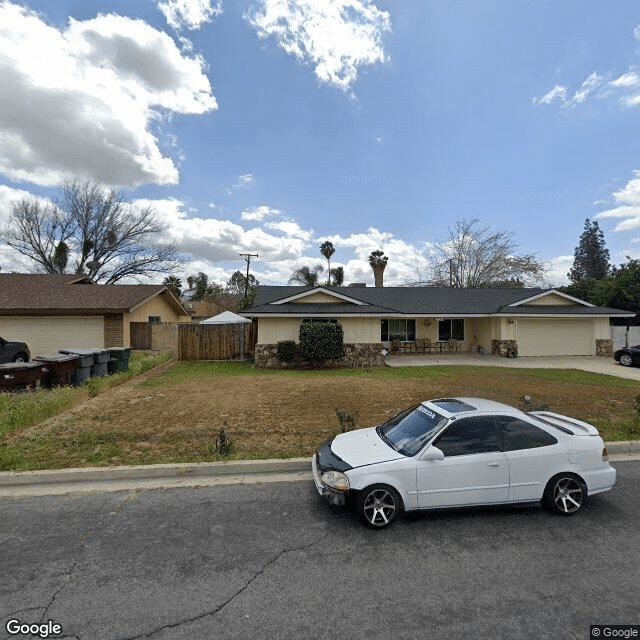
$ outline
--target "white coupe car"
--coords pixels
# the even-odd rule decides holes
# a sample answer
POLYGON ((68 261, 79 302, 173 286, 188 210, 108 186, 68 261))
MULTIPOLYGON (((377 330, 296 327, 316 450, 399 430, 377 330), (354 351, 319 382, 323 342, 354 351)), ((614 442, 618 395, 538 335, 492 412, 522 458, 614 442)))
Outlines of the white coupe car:
POLYGON ((579 420, 544 411, 526 413, 505 404, 476 398, 448 398, 428 401, 408 409, 382 425, 340 434, 318 447, 312 459, 314 480, 319 493, 338 506, 352 498, 358 514, 369 527, 382 528, 391 524, 402 511, 480 505, 539 502, 560 515, 571 515, 579 510, 588 496, 610 490, 615 483, 616 471, 609 465, 607 450, 595 427, 579 420))

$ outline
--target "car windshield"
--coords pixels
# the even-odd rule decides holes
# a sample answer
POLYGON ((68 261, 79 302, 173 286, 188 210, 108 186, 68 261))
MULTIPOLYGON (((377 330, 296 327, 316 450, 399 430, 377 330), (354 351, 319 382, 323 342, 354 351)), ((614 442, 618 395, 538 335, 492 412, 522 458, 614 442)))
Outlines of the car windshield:
POLYGON ((447 419, 443 416, 423 405, 417 405, 395 416, 383 425, 377 427, 377 433, 387 444, 400 453, 407 456, 412 456, 419 452, 427 441, 446 423, 447 419))

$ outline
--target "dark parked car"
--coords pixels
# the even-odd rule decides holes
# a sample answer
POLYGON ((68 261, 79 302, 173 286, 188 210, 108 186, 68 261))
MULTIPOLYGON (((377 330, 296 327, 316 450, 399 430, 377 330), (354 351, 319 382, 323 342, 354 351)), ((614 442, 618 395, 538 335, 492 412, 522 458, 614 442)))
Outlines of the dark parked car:
POLYGON ((629 346, 619 350, 614 353, 614 359, 622 365, 625 366, 640 366, 640 344, 635 346, 629 346))
POLYGON ((0 337, 0 363, 19 362, 28 362, 31 356, 29 348, 25 343, 12 341, 8 341, 0 337))

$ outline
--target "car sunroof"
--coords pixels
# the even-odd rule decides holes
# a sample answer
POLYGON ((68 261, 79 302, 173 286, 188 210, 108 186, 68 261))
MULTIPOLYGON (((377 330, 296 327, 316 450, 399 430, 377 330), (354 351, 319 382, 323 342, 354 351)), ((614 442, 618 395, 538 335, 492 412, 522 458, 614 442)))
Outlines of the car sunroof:
POLYGON ((431 404, 435 405, 444 410, 450 413, 454 413, 466 411, 472 411, 477 408, 469 404, 456 399, 449 398, 445 398, 432 401, 431 404))

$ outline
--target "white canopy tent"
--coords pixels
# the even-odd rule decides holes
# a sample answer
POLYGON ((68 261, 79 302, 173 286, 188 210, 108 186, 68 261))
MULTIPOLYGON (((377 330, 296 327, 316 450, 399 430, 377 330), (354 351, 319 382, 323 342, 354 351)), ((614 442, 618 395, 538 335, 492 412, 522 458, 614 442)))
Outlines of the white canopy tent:
POLYGON ((250 319, 240 316, 229 311, 225 311, 212 317, 206 319, 201 322, 201 324, 242 324, 249 323, 252 321, 250 319))

